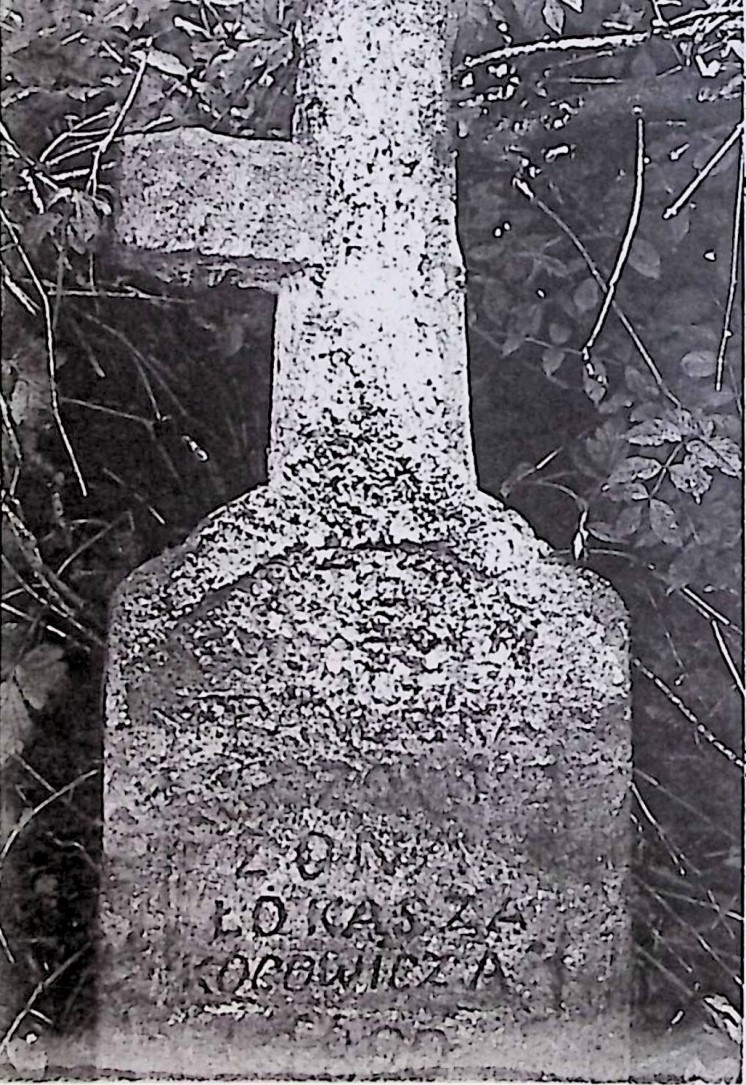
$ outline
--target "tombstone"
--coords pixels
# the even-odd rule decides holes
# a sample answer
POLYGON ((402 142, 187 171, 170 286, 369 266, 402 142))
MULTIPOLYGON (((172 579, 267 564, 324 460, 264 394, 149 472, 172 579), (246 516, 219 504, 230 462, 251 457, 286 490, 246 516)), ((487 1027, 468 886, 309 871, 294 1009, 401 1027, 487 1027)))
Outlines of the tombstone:
POLYGON ((620 601, 596 576, 558 563, 522 520, 476 488, 469 424, 462 264, 456 237, 455 174, 446 114, 452 26, 443 0, 309 0, 303 19, 294 139, 290 143, 230 138, 193 129, 127 138, 121 170, 117 236, 137 264, 192 278, 222 268, 277 292, 269 483, 210 516, 181 547, 136 571, 120 590, 111 622, 108 678, 98 1066, 116 1072, 269 1077, 408 1075, 617 1079, 627 1075, 629 945, 627 919, 629 740, 626 618, 620 601))

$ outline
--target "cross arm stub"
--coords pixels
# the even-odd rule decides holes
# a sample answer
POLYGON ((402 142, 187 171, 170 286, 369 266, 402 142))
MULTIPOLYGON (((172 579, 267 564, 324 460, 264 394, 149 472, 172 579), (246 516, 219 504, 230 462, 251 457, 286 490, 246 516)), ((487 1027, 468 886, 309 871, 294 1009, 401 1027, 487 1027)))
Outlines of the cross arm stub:
POLYGON ((321 171, 310 150, 301 145, 279 140, 240 139, 197 128, 182 128, 163 133, 126 136, 118 177, 118 205, 115 221, 116 245, 123 262, 166 278, 213 280, 228 275, 243 285, 270 286, 284 275, 322 259, 322 235, 329 222, 326 189, 321 171))

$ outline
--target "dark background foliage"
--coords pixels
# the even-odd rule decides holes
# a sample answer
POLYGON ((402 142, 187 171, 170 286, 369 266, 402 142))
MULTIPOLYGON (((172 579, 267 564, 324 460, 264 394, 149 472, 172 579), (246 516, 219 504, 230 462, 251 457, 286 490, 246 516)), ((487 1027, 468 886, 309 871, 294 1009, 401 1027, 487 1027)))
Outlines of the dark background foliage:
MULTIPOLYGON (((521 511, 557 549, 556 560, 586 563, 613 582, 631 610, 634 655, 636 1008, 641 1021, 668 1023, 715 991, 740 1007, 742 758, 740 437, 742 432, 739 139, 742 45, 737 5, 597 0, 584 11, 582 0, 462 0, 453 97, 454 140, 459 148, 459 227, 467 265, 473 428, 481 486, 521 511), (613 308, 596 329, 606 286, 620 272, 613 308), (575 48, 557 48, 567 38, 585 37, 575 48)), ((2 959, 4 1033, 9 1044, 32 1032, 81 1028, 91 1007, 95 967, 91 948, 100 842, 101 685, 107 605, 115 586, 138 564, 183 539, 206 513, 264 479, 271 375, 272 298, 222 282, 200 292, 155 281, 120 267, 109 236, 117 146, 122 133, 196 124, 240 135, 287 136, 292 109, 295 3, 210 0, 46 0, 34 3, 4 4, 2 260, 5 331, 2 376, 3 504, 2 959)))

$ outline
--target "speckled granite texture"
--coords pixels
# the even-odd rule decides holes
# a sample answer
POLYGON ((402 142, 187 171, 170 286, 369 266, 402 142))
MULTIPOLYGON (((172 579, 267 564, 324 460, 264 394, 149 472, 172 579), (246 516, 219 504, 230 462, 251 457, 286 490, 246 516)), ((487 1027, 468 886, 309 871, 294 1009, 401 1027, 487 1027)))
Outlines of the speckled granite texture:
MULTIPOLYGON (((626 618, 614 593, 592 575, 555 563, 524 522, 476 489, 469 436, 462 267, 456 238, 453 159, 445 147, 450 25, 445 0, 310 0, 303 28, 296 141, 312 156, 326 217, 307 262, 290 238, 278 249, 248 229, 241 260, 278 258, 270 483, 211 516, 182 547, 136 572, 121 588, 112 616, 108 675, 99 1066, 132 1073, 283 1075, 559 1076, 617 1081, 627 1070, 628 931, 625 904, 630 763, 626 618)), ((125 243, 140 215, 139 242, 169 263, 178 213, 156 200, 157 174, 139 194, 131 162, 119 214, 125 243)), ((200 264, 200 236, 209 236, 208 260, 237 257, 234 237, 235 193, 222 220, 215 190, 189 177, 186 254, 200 264)), ((164 193, 188 148, 200 133, 163 142, 164 193)), ((282 211, 283 230, 300 216, 282 211)))
POLYGON ((616 597, 591 576, 551 564, 514 518, 481 499, 395 543, 388 532, 344 539, 323 519, 260 491, 215 518, 183 549, 136 575, 123 593, 113 630, 107 751, 104 1012, 122 1025, 129 1016, 136 1035, 177 1035, 214 1017, 216 1042, 228 1020, 260 1044, 276 1041, 271 1057, 341 1059, 374 1055, 384 1038, 405 1059, 462 1057, 477 1042, 505 1034, 497 1051, 511 1050, 524 1029, 545 1021, 558 1046, 533 1063, 534 1045, 519 1044, 508 1069, 554 1072, 568 1060, 586 1076, 619 1076, 627 982, 627 932, 624 898, 628 840, 626 799, 629 770, 625 621, 616 597), (213 534, 239 524, 246 571, 232 582, 184 605, 182 588, 216 580, 213 534), (565 1017, 601 1044, 601 1053, 568 1047, 556 1022, 565 1017), (605 1021, 620 1016, 604 1052, 605 1021))

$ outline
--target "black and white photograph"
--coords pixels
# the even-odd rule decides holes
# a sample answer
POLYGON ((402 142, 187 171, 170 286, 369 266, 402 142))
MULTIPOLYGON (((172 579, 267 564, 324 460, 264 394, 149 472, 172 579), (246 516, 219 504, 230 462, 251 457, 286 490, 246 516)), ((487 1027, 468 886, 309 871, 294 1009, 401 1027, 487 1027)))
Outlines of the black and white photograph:
POLYGON ((0 758, 0 1074, 5 1081, 741 1082, 744 957, 743 378, 744 12, 737 0, 2 0, 0 257, 2 262, 2 646, 0 758))

